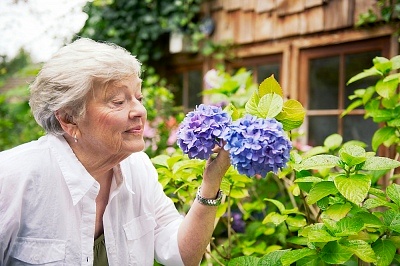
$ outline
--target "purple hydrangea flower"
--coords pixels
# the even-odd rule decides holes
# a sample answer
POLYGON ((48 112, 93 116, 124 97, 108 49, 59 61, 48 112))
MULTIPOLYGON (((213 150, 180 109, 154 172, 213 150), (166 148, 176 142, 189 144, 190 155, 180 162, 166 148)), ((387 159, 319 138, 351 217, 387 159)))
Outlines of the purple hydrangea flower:
POLYGON ((208 159, 212 153, 212 149, 217 145, 222 146, 223 145, 221 137, 222 134, 226 128, 231 122, 231 118, 227 112, 223 111, 221 107, 212 106, 203 104, 201 104, 193 111, 188 113, 180 125, 177 135, 177 144, 182 149, 185 154, 188 154, 189 158, 208 159))
POLYGON ((265 178, 267 173, 271 171, 277 173, 278 169, 282 169, 289 160, 292 144, 287 138, 280 122, 275 119, 263 119, 247 114, 247 115, 233 122, 224 132, 222 137, 226 142, 224 147, 230 154, 231 164, 235 166, 239 173, 244 174, 250 177, 258 174, 265 178))

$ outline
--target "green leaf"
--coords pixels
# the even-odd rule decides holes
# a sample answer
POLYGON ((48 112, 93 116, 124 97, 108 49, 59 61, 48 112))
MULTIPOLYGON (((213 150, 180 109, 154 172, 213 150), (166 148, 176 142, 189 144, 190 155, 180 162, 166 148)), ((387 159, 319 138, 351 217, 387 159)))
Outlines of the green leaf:
POLYGON ((335 236, 341 237, 346 236, 355 235, 359 233, 363 228, 364 224, 362 220, 356 219, 353 217, 346 217, 336 222, 333 223, 334 227, 334 232, 335 236))
POLYGON ((333 195, 337 193, 338 191, 333 182, 329 181, 321 181, 323 182, 316 183, 311 189, 306 199, 306 202, 311 205, 315 203, 319 200, 327 196, 332 194, 333 195))
POLYGON ((392 262, 396 252, 396 248, 394 244, 389 240, 383 239, 378 239, 372 246, 373 249, 377 257, 377 261, 376 265, 379 266, 389 266, 392 262))
POLYGON ((301 259, 297 261, 296 266, 319 266, 323 265, 323 263, 319 257, 320 256, 315 255, 313 256, 309 256, 301 259))
POLYGON ((277 226, 282 223, 287 219, 288 215, 282 215, 278 213, 274 212, 271 212, 266 216, 262 222, 264 224, 268 223, 272 223, 277 226))
POLYGON ((299 164, 294 167, 298 171, 311 169, 328 168, 332 168, 339 165, 340 160, 338 157, 331 155, 315 155, 304 160, 299 164))
POLYGON ((341 145, 343 141, 343 137, 339 134, 332 134, 326 138, 324 142, 324 146, 328 148, 329 150, 333 150, 337 149, 341 145))
POLYGON ((371 246, 367 242, 360 240, 349 240, 347 241, 343 241, 342 240, 341 245, 347 248, 362 260, 366 262, 375 262, 377 261, 377 257, 374 251, 371 246))
POLYGON ((288 216, 286 220, 286 222, 289 226, 299 228, 301 228, 307 225, 307 221, 306 221, 305 217, 304 217, 300 215, 295 215, 297 216, 288 216))
POLYGON ((315 255, 316 255, 316 250, 311 249, 307 248, 301 248, 303 249, 298 249, 289 251, 284 254, 281 258, 281 263, 284 265, 290 265, 298 260, 308 256, 315 255))
POLYGON ((311 183, 315 183, 323 181, 324 180, 318 177, 312 176, 308 176, 306 177, 302 177, 298 178, 293 182, 298 183, 306 183, 310 182, 311 183))
POLYGON ((390 185, 386 188, 386 190, 387 196, 396 204, 399 206, 400 206, 400 185, 395 183, 394 183, 390 185))
POLYGON ((233 259, 229 261, 228 266, 241 266, 243 265, 256 266, 260 260, 260 258, 251 256, 240 256, 242 257, 233 258, 233 259))
POLYGON ((299 127, 303 122, 306 113, 301 103, 295 100, 290 99, 285 102, 284 102, 282 110, 275 118, 282 123, 284 131, 289 131, 299 127))
POLYGON ((375 132, 372 139, 372 147, 374 151, 377 151, 378 147, 384 142, 391 137, 396 134, 396 128, 390 127, 382 127, 375 132))
POLYGON ((323 261, 330 264, 342 264, 346 262, 350 259, 353 254, 348 248, 340 245, 335 241, 326 244, 322 249, 320 253, 320 256, 323 261))
POLYGON ((343 175, 339 175, 335 177, 334 182, 336 187, 341 194, 347 199, 357 205, 358 205, 367 197, 369 189, 371 185, 371 180, 367 175, 359 174, 355 174, 348 177, 343 175))
POLYGON ((345 109, 346 110, 342 112, 341 117, 343 117, 348 114, 352 111, 358 107, 363 105, 363 103, 362 99, 359 99, 354 101, 345 109))
POLYGON ((253 115, 257 117, 262 117, 260 113, 258 111, 258 104, 260 99, 257 93, 255 91, 250 98, 246 103, 245 105, 245 109, 246 113, 253 115))
POLYGON ((378 198, 369 198, 364 202, 363 207, 367 209, 370 209, 383 206, 390 207, 392 207, 391 203, 390 203, 385 200, 378 198))
POLYGON ((165 155, 158 155, 158 156, 151 158, 152 163, 155 165, 163 166, 167 168, 169 168, 167 161, 170 157, 171 156, 165 155))
POLYGON ((357 145, 347 144, 349 145, 344 145, 339 151, 339 157, 349 166, 354 166, 363 162, 366 160, 366 154, 365 149, 357 145))
POLYGON ((281 87, 274 77, 274 75, 271 75, 271 76, 267 78, 259 84, 258 94, 260 98, 267 94, 274 93, 278 94, 282 99, 283 95, 283 92, 281 87))
POLYGON ((337 203, 330 206, 328 208, 324 213, 326 215, 331 219, 337 221, 338 221, 346 216, 349 211, 351 210, 352 206, 350 203, 346 202, 347 203, 337 203))
POLYGON ((399 82, 399 80, 398 79, 395 79, 385 82, 383 80, 379 80, 376 85, 375 87, 378 94, 384 98, 389 98, 393 96, 396 92, 399 82))
MULTIPOLYGON (((274 251, 263 256, 258 263, 257 266, 280 266, 282 265, 281 261, 281 257, 287 252, 290 250, 276 250, 278 251, 274 251)), ((240 265, 245 265, 247 266, 249 264, 242 264, 240 265)))
POLYGON ((383 74, 374 67, 369 68, 371 69, 367 69, 360 73, 352 77, 347 83, 347 85, 348 85, 354 82, 359 80, 370 76, 374 76, 378 75, 380 76, 383 74))
POLYGON ((393 57, 389 60, 392 62, 392 70, 395 70, 400 69, 400 55, 398 55, 393 57))
POLYGON ((387 82, 393 80, 397 80, 395 79, 399 80, 400 78, 400 73, 394 73, 396 74, 392 74, 387 76, 383 79, 383 82, 387 82))
POLYGON ((274 204, 278 209, 281 214, 284 213, 285 209, 285 207, 280 201, 272 199, 266 199, 268 198, 264 199, 265 200, 270 202, 274 204))
POLYGON ((376 156, 375 157, 371 157, 367 158, 364 164, 361 169, 364 170, 375 170, 373 171, 380 170, 388 170, 399 167, 400 166, 400 162, 386 157, 382 157, 376 156))
POLYGON ((261 97, 261 98, 258 104, 258 113, 261 114, 262 118, 273 118, 281 112, 283 107, 283 101, 282 97, 274 93, 270 93, 261 97))

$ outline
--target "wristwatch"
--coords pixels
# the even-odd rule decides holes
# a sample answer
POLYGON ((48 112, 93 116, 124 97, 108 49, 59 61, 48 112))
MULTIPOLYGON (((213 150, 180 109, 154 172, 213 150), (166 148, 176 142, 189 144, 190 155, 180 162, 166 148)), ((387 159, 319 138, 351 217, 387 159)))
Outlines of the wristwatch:
POLYGON ((221 203, 222 198, 223 194, 221 190, 219 190, 215 199, 209 199, 202 197, 200 192, 201 188, 200 186, 197 191, 196 198, 198 201, 200 203, 207 206, 219 206, 221 203))

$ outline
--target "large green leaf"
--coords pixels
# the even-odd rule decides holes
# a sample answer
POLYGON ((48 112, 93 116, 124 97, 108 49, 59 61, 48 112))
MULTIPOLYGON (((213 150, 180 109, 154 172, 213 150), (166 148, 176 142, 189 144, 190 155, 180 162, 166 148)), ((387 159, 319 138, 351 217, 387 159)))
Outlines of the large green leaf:
POLYGON ((374 67, 369 68, 371 69, 367 69, 360 73, 352 77, 347 83, 347 85, 354 82, 364 78, 366 77, 378 75, 380 76, 383 74, 374 67))
POLYGON ((298 249, 289 251, 284 254, 281 258, 281 261, 282 265, 290 265, 295 262, 305 257, 309 256, 316 255, 316 250, 311 249, 307 248, 301 248, 303 249, 298 249))
POLYGON ((328 148, 329 150, 333 150, 337 149, 341 145, 343 141, 343 137, 339 134, 336 134, 336 133, 327 137, 324 142, 324 146, 328 148))
POLYGON ((381 96, 384 98, 389 98, 393 96, 396 92, 399 82, 399 80, 397 79, 393 79, 385 82, 383 80, 379 80, 376 85, 376 92, 381 96))
POLYGON ((390 185, 386 188, 386 190, 387 196, 395 203, 399 206, 400 206, 400 185, 395 183, 394 183, 390 185))
POLYGON ((245 105, 245 109, 246 113, 256 116, 261 118, 262 116, 258 111, 258 104, 260 99, 257 93, 255 91, 250 98, 246 103, 245 105))
POLYGON ((263 199, 270 202, 274 204, 278 209, 281 214, 283 214, 284 213, 286 208, 285 208, 284 204, 277 200, 271 199, 265 198, 267 199, 263 199))
POLYGON ((352 250, 351 252, 347 247, 342 246, 335 241, 326 244, 322 249, 320 253, 320 256, 324 262, 331 264, 342 264, 346 262, 350 259, 353 254, 352 250))
POLYGON ((400 166, 400 162, 386 157, 373 156, 375 157, 371 157, 367 158, 363 166, 362 165, 362 170, 388 170, 399 167, 400 166))
POLYGON ((389 60, 392 62, 392 70, 395 70, 400 69, 400 55, 398 55, 393 57, 389 60))
POLYGON ((336 187, 341 194, 347 199, 357 205, 358 205, 367 197, 369 189, 371 185, 371 180, 367 175, 359 174, 355 174, 348 177, 343 175, 339 175, 335 177, 334 182, 336 187))
MULTIPOLYGON (((258 263, 257 266, 280 266, 282 265, 281 261, 281 257, 287 252, 290 250, 276 250, 278 251, 274 251, 263 256, 258 263)), ((243 265, 248 265, 246 264, 240 264, 243 265)))
POLYGON ((278 213, 274 212, 270 212, 264 219, 262 222, 264 224, 268 223, 272 223, 277 226, 282 223, 287 219, 288 215, 282 215, 278 213))
POLYGON ((293 129, 297 128, 303 123, 304 119, 306 113, 301 103, 295 100, 290 99, 285 102, 284 102, 282 110, 275 118, 282 123, 284 131, 289 131, 293 129))
POLYGON ((376 265, 379 266, 389 266, 393 260, 396 252, 396 247, 390 240, 382 239, 378 239, 372 246, 373 249, 377 257, 377 261, 376 265))
POLYGON ((233 259, 229 261, 228 266, 241 266, 245 265, 252 266, 256 266, 260 260, 260 258, 252 256, 242 256, 233 259))
POLYGON ((338 191, 333 182, 329 181, 321 181, 323 182, 316 183, 311 189, 306 199, 307 203, 311 205, 315 203, 321 199, 327 196, 332 194, 333 195, 337 193, 338 191))
POLYGON ((258 104, 258 113, 260 113, 263 119, 264 118, 273 118, 281 112, 283 107, 283 98, 275 93, 270 93, 261 97, 258 104))
POLYGON ((376 151, 380 145, 389 139, 394 135, 396 134, 396 128, 390 127, 382 127, 375 132, 372 139, 372 147, 374 151, 376 151))
POLYGON ((262 81, 259 86, 258 93, 259 97, 262 97, 267 94, 274 93, 278 94, 282 99, 283 95, 283 92, 281 87, 274 77, 274 75, 272 75, 263 81, 262 81))
POLYGON ((348 241, 343 241, 339 244, 347 248, 361 259, 366 262, 375 262, 377 261, 377 257, 374 251, 371 246, 367 242, 360 240, 346 240, 348 241))
MULTIPOLYGON (((356 219, 352 217, 346 217, 336 222, 331 223, 331 228, 329 229, 333 230, 335 236, 341 237, 344 236, 356 235, 357 234, 363 229, 364 224, 362 220, 356 219)), ((324 223, 326 222, 325 220, 324 223)))
POLYGON ((369 198, 364 202, 363 207, 367 209, 370 209, 383 206, 389 207, 393 207, 393 204, 390 203, 383 199, 379 198, 369 198))
POLYGON ((315 255, 313 256, 309 256, 301 259, 297 261, 296 266, 319 266, 323 265, 323 263, 319 257, 320 256, 315 255))
POLYGON ((319 154, 321 155, 316 155, 305 159, 299 164, 294 166, 295 169, 299 171, 304 170, 313 169, 328 168, 332 168, 339 165, 340 160, 337 156, 331 155, 327 155, 319 154))
POLYGON ((307 237, 310 243, 311 242, 325 242, 334 241, 340 239, 339 237, 332 236, 326 229, 325 225, 321 223, 317 223, 305 227, 299 230, 298 235, 300 236, 307 237))
POLYGON ((344 145, 339 151, 339 157, 349 166, 354 166, 363 162, 366 160, 366 154, 365 149, 357 145, 349 144, 348 145, 344 145))
POLYGON ((326 215, 331 219, 337 221, 338 221, 346 216, 351 209, 352 207, 352 205, 348 202, 344 203, 337 203, 330 206, 328 208, 324 213, 324 215, 326 215))

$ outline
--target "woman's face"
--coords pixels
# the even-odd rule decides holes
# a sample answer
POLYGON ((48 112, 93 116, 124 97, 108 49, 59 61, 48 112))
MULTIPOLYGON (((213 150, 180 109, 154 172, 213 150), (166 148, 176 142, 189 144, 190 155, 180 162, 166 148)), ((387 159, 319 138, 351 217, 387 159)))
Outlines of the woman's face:
POLYGON ((86 107, 86 113, 82 119, 78 120, 78 125, 80 133, 78 141, 80 145, 84 145, 85 150, 103 155, 107 157, 126 157, 133 153, 144 149, 143 130, 147 114, 146 110, 142 103, 141 80, 137 77, 133 76, 117 82, 112 83, 106 89, 94 88, 88 95, 88 99, 86 107))

